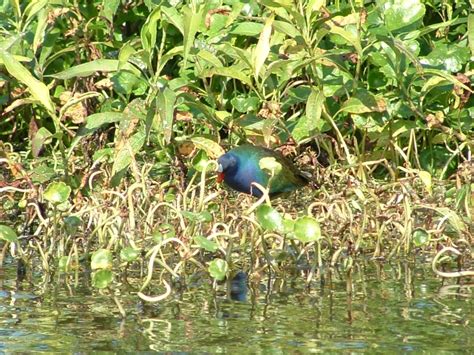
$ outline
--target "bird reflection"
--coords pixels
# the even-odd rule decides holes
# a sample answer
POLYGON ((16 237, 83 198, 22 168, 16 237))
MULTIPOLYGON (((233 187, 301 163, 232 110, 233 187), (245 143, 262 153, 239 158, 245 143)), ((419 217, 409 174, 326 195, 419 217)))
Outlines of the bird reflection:
POLYGON ((239 271, 230 281, 228 284, 228 290, 230 290, 230 298, 233 300, 241 302, 245 302, 247 297, 247 275, 245 272, 239 271))

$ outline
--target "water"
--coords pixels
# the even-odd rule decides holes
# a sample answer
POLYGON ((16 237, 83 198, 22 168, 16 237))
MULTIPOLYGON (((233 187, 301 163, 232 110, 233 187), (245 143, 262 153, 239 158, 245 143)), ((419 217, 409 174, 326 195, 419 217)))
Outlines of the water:
POLYGON ((435 277, 428 265, 364 263, 355 265, 352 275, 334 271, 325 273, 325 282, 314 282, 308 290, 301 275, 291 275, 276 279, 263 275, 259 282, 247 282, 244 273, 235 282, 221 285, 214 291, 206 278, 200 275, 186 287, 162 303, 148 304, 141 301, 124 284, 116 285, 114 293, 128 314, 123 320, 111 295, 107 292, 101 293, 90 288, 87 275, 81 275, 77 280, 71 277, 66 281, 63 277, 44 284, 41 275, 36 275, 29 281, 17 282, 15 265, 9 265, 0 272, 0 352, 48 351, 53 352, 134 351, 265 353, 325 352, 329 351, 358 352, 461 351, 474 352, 474 300, 472 279, 455 279, 445 280, 435 277))

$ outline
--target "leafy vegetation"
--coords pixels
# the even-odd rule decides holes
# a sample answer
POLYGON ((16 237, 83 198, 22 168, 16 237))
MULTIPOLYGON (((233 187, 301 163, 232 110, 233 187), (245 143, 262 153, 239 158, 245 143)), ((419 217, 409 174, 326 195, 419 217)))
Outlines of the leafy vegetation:
POLYGON ((73 271, 85 265, 94 269, 93 284, 99 288, 110 287, 114 275, 148 260, 143 289, 158 277, 169 295, 168 279, 188 274, 191 266, 207 271, 218 281, 237 269, 277 271, 303 266, 311 276, 320 264, 343 262, 347 269, 358 254, 389 257, 422 249, 429 252, 439 245, 472 248, 474 116, 472 88, 474 47, 474 4, 465 1, 419 0, 335 1, 326 0, 202 1, 148 0, 137 2, 107 1, 71 2, 66 0, 4 1, 0 3, 0 205, 0 239, 5 242, 2 257, 8 252, 30 264, 39 258, 44 271, 73 271), (319 189, 307 189, 284 203, 263 198, 254 203, 240 195, 236 200, 214 184, 214 161, 226 148, 246 141, 279 148, 285 153, 297 153, 299 164, 314 174, 319 189))

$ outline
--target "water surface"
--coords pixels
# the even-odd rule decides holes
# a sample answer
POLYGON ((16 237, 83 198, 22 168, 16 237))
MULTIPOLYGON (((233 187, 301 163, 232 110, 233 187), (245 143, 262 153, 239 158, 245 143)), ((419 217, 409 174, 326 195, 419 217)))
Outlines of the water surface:
POLYGON ((472 351, 474 347, 474 309, 473 280, 443 279, 435 277, 428 265, 412 265, 407 263, 383 264, 368 261, 355 265, 352 275, 336 270, 326 271, 324 281, 313 281, 310 288, 306 287, 303 275, 286 275, 283 279, 261 274, 259 282, 248 282, 244 274, 232 284, 224 283, 214 290, 204 274, 196 277, 165 301, 157 304, 148 304, 138 299, 133 288, 118 283, 114 285, 114 292, 99 292, 90 288, 88 275, 59 277, 45 284, 41 274, 18 282, 15 264, 7 265, 0 273, 0 352, 48 351, 53 352, 129 351, 214 352, 237 352, 268 353, 341 351, 345 352, 426 351, 472 351), (114 294, 128 314, 122 318, 113 299, 114 294))

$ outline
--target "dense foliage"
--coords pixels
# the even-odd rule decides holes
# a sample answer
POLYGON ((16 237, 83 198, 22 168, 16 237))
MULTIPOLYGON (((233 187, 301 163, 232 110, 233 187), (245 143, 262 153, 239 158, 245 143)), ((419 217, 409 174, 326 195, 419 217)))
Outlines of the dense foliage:
MULTIPOLYGON (((350 251, 363 244, 364 233, 375 240, 375 253, 380 255, 385 228, 404 236, 393 251, 404 245, 425 245, 429 229, 443 219, 435 235, 446 241, 444 222, 448 221, 461 240, 469 240, 472 217, 472 167, 474 101, 472 90, 474 67, 474 18, 472 1, 416 0, 338 1, 327 0, 129 1, 0 1, 0 186, 2 190, 0 219, 17 230, 41 257, 45 269, 57 257, 63 265, 70 265, 80 243, 86 252, 98 249, 92 269, 107 270, 113 261, 110 251, 120 251, 121 262, 133 262, 141 249, 153 261, 169 242, 177 247, 183 264, 189 259, 202 266, 190 249, 192 239, 200 252, 225 255, 210 266, 210 274, 219 279, 231 263, 232 241, 238 233, 240 247, 246 249, 246 232, 239 231, 245 218, 232 225, 227 216, 233 212, 215 201, 214 183, 206 182, 207 169, 226 147, 247 141, 305 154, 301 160, 311 170, 329 165, 339 171, 331 179, 333 187, 354 187, 355 203, 343 202, 337 213, 348 217, 334 229, 322 229, 328 244, 317 242, 319 257, 324 248, 350 251), (374 215, 372 223, 364 216, 370 206, 381 206, 392 185, 380 193, 360 188, 354 181, 366 182, 375 179, 393 183, 404 178, 432 199, 422 206, 426 214, 437 216, 420 230, 414 230, 420 219, 403 197, 402 227, 374 215), (453 181, 440 191, 435 188, 437 178, 453 181), (334 240, 348 231, 361 237, 334 240), (359 217, 360 226, 352 230, 354 221, 359 217), (340 175, 352 175, 350 183, 340 175)), ((256 215, 263 227, 251 224, 250 236, 257 227, 284 236, 284 220, 272 207, 261 207, 256 215)), ((301 216, 290 234, 302 244, 319 240, 321 232, 313 217, 301 216), (318 230, 318 236, 307 237, 306 228, 318 230)), ((276 261, 285 258, 254 241, 247 247, 260 248, 269 265, 277 269, 276 261)), ((330 208, 318 214, 319 223, 336 215, 330 208)), ((182 264, 170 269, 161 253, 163 269, 175 276, 182 264)), ((28 260, 28 253, 20 247, 20 254, 28 260)), ((316 201, 311 195, 305 207, 316 201)), ((411 193, 402 185, 404 197, 411 193)), ((286 250, 285 242, 275 249, 286 250)), ((340 201, 332 195, 329 203, 340 201)), ((324 189, 324 176, 318 182, 324 189)))

